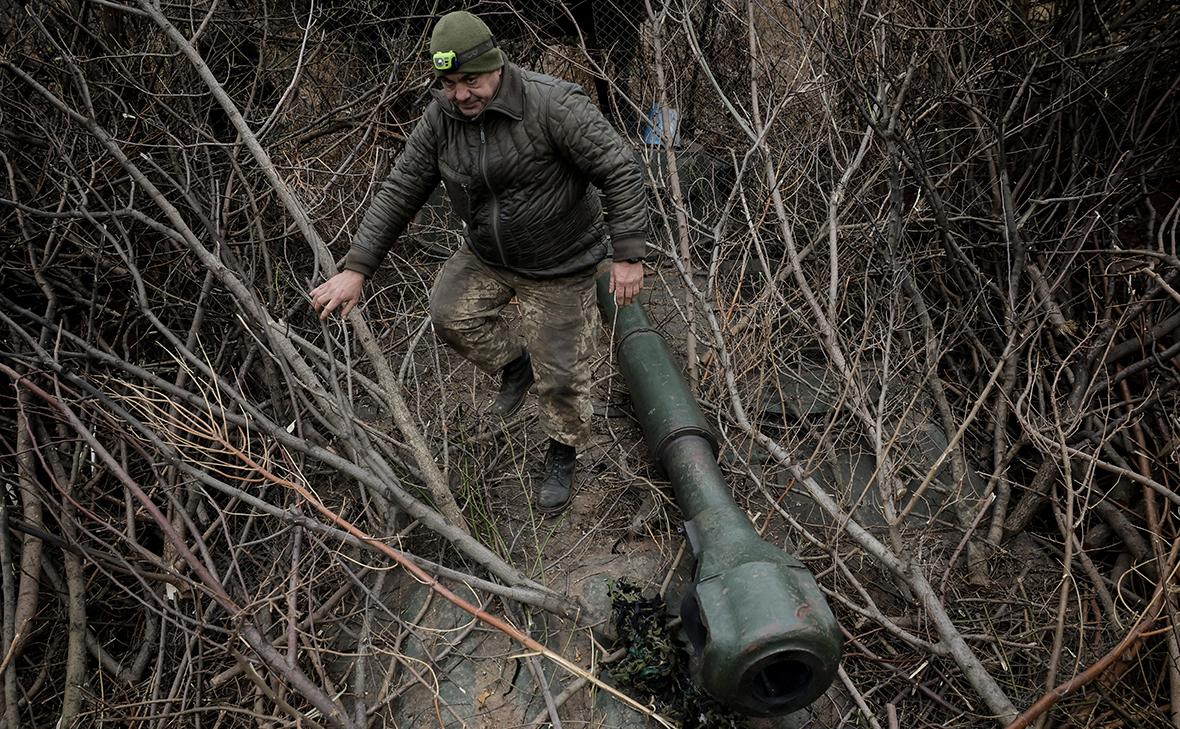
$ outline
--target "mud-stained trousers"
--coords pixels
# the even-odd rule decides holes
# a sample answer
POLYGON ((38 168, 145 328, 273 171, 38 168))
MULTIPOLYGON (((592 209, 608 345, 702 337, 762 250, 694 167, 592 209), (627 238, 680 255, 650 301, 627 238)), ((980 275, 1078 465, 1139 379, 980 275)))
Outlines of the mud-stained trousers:
POLYGON ((532 358, 542 430, 550 437, 568 446, 583 447, 589 443, 592 409, 590 393, 599 317, 597 310, 594 269, 582 274, 538 281, 486 265, 464 245, 444 265, 432 289, 430 299, 430 315, 437 335, 458 353, 485 372, 495 375, 527 349, 532 358), (521 337, 511 331, 500 312, 516 296, 522 320, 521 337))

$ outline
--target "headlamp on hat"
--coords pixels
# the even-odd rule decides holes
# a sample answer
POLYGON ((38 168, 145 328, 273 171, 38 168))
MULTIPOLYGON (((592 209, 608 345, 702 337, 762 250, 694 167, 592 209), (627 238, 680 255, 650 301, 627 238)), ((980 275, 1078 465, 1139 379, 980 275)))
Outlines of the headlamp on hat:
POLYGON ((458 53, 452 50, 444 51, 436 51, 433 55, 433 64, 436 71, 449 73, 459 71, 463 64, 481 56, 490 50, 497 47, 496 41, 493 37, 473 47, 458 53))
POLYGON ((454 69, 456 65, 457 54, 452 51, 440 51, 433 54, 433 63, 436 70, 441 71, 448 72, 454 69))

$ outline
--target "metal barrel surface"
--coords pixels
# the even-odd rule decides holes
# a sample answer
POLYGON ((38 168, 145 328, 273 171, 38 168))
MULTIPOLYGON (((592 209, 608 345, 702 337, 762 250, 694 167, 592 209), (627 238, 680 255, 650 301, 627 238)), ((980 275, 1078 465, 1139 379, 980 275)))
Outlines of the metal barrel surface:
POLYGON ((598 279, 598 303, 606 328, 612 330, 617 362, 630 392, 633 407, 652 456, 668 476, 686 522, 685 527, 696 562, 694 582, 682 600, 681 616, 693 650, 692 667, 695 679, 713 698, 744 713, 761 716, 781 715, 803 708, 823 694, 835 678, 843 641, 837 623, 812 574, 795 557, 761 539, 742 510, 734 503, 717 462, 718 441, 662 337, 638 302, 618 310, 609 289, 609 273, 598 279))

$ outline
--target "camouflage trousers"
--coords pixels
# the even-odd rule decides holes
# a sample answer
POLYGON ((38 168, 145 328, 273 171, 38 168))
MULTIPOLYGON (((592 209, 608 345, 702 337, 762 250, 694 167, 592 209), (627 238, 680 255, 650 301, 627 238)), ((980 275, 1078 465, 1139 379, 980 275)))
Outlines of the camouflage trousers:
POLYGON ((596 302, 594 271, 547 280, 536 280, 486 265, 464 245, 444 265, 430 293, 430 314, 436 334, 459 354, 493 376, 528 349, 535 376, 542 430, 550 437, 566 445, 581 447, 589 443, 592 409, 590 392, 592 383, 591 367, 597 344, 599 318, 596 302), (520 335, 513 333, 501 313, 515 295, 521 320, 520 335))

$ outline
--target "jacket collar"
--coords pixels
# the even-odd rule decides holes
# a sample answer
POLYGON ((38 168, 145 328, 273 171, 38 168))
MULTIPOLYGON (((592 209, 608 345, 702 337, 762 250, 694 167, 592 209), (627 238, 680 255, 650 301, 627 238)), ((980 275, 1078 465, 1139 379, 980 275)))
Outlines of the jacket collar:
POLYGON ((524 85, 521 69, 514 64, 506 62, 503 67, 499 88, 492 100, 478 117, 469 118, 460 113, 448 98, 445 92, 438 88, 433 88, 430 93, 448 116, 464 121, 478 121, 491 112, 499 113, 518 121, 523 118, 524 106, 524 85))

